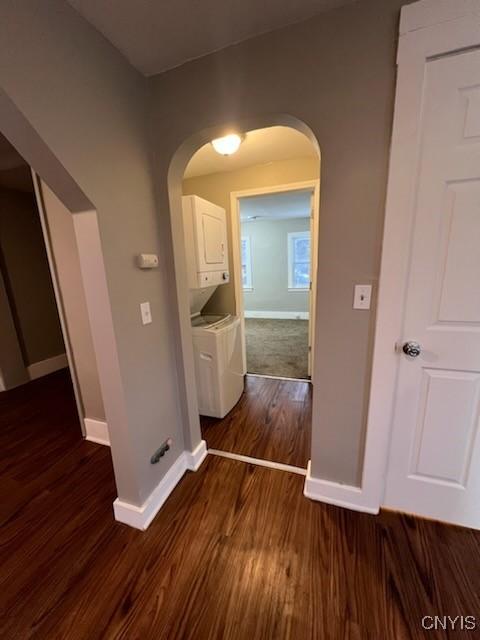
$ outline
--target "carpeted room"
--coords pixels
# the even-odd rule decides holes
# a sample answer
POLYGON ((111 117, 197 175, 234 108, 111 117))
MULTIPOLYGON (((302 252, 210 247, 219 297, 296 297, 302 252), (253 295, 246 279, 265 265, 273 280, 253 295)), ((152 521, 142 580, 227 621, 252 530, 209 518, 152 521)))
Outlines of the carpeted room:
POLYGON ((310 280, 310 235, 311 189, 256 196, 240 199, 243 286, 245 318, 245 329, 248 373, 291 378, 308 379, 310 280))
POLYGON ((249 373, 304 379, 308 378, 308 320, 302 320, 253 318, 245 318, 245 329, 247 352, 247 365, 249 373))

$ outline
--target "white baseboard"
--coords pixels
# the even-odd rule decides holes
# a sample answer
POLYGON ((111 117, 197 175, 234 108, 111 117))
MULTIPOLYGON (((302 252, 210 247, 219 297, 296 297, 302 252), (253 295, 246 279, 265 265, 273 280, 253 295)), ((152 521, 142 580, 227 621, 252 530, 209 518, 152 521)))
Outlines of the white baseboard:
POLYGON ((252 377, 263 378, 275 380, 282 380, 298 382, 303 382, 307 383, 312 384, 311 378, 296 378, 263 374, 252 373, 247 371, 245 375, 252 377))
POLYGON ((197 471, 207 454, 206 443, 202 440, 193 452, 185 451, 181 453, 173 464, 142 506, 137 506, 123 501, 117 498, 113 503, 115 520, 141 530, 146 530, 158 512, 187 470, 197 471))
POLYGON ((306 469, 299 467, 267 460, 263 459, 260 459, 244 455, 209 448, 208 453, 213 455, 243 462, 248 464, 252 464, 273 469, 305 476, 306 474, 306 469))
POLYGON ((301 311, 251 311, 245 310, 244 313, 245 318, 252 318, 275 319, 296 319, 309 320, 309 312, 301 311))
POLYGON ((67 355, 64 353, 41 361, 30 364, 27 368, 28 375, 31 380, 34 380, 64 368, 68 367, 67 355))
POLYGON ((86 436, 85 435, 86 440, 99 444, 110 446, 110 442, 108 428, 107 422, 89 418, 84 419, 85 430, 86 436))
POLYGON ((304 494, 307 498, 325 503, 358 511, 374 514, 379 514, 379 505, 373 504, 366 496, 361 488, 352 486, 314 478, 311 475, 311 461, 309 461, 307 467, 307 471, 304 489, 304 494))
POLYGON ((192 452, 186 451, 185 454, 187 458, 187 468, 193 471, 197 471, 201 465, 208 454, 206 442, 205 440, 201 440, 197 446, 192 452))

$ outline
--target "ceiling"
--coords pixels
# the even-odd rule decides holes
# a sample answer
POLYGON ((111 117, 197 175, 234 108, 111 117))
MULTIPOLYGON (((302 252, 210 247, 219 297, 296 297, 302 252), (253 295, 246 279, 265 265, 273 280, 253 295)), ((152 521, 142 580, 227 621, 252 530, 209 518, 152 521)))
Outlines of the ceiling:
POLYGON ((260 34, 306 19, 320 12, 346 4, 352 0, 253 0, 77 0, 66 0, 75 9, 100 32, 143 74, 149 76, 180 65, 189 60, 197 58, 260 34))
POLYGON ((298 218, 306 218, 310 217, 311 209, 311 188, 306 190, 292 191, 280 193, 247 197, 240 199, 240 218, 242 222, 250 222, 256 219, 265 220, 274 220, 298 218))
POLYGON ((238 151, 230 156, 223 156, 217 153, 209 143, 200 148, 191 159, 185 171, 184 178, 188 178, 215 173, 237 170, 250 166, 275 161, 303 157, 317 157, 314 147, 308 138, 297 130, 288 127, 276 126, 248 132, 238 151))

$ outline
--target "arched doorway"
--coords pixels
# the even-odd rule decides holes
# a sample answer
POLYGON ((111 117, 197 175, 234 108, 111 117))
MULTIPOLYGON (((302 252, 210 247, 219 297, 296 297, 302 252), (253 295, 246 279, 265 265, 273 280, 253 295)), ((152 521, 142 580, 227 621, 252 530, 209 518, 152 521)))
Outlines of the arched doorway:
MULTIPOLYGON (((176 287, 176 301, 178 309, 179 350, 178 355, 181 391, 184 397, 183 407, 186 430, 185 438, 193 451, 201 444, 202 437, 199 419, 199 409, 196 388, 195 361, 190 320, 191 310, 189 297, 187 271, 187 258, 185 247, 185 230, 182 211, 182 185, 185 169, 193 156, 213 139, 231 131, 247 134, 261 130, 268 134, 269 127, 292 129, 304 138, 314 156, 317 172, 316 176, 309 175, 303 178, 314 178, 318 181, 312 191, 315 206, 318 212, 319 194, 318 184, 319 168, 319 146, 311 131, 301 122, 290 116, 280 116, 266 121, 262 119, 240 123, 235 127, 216 127, 202 132, 188 139, 177 151, 170 165, 168 177, 170 208, 170 226, 172 234, 173 256, 176 287)), ((235 301, 231 312, 241 315, 243 321, 243 296, 240 281, 241 277, 239 219, 235 201, 227 215, 229 222, 229 235, 233 245, 230 252, 233 257, 233 273, 231 277, 231 285, 235 292, 233 296, 235 301)), ((307 188, 307 182, 302 182, 301 174, 294 179, 266 178, 265 186, 276 188, 278 192, 307 188)), ((318 246, 317 237, 312 245, 312 254, 316 261, 318 246)), ((310 446, 310 425, 309 423, 308 440, 308 449, 310 446)), ((318 216, 315 232, 318 236, 318 216)), ((237 192, 236 199, 242 196, 237 192)), ((280 465, 283 460, 276 460, 280 465)))

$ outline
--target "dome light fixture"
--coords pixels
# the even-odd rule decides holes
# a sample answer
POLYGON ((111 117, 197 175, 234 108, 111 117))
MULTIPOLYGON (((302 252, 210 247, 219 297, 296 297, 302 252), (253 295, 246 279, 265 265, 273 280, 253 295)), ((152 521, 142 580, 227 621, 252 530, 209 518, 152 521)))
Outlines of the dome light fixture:
POLYGON ((233 154, 237 152, 244 138, 245 137, 238 134, 233 133, 220 138, 215 139, 211 141, 211 143, 215 151, 221 155, 228 156, 233 154))

